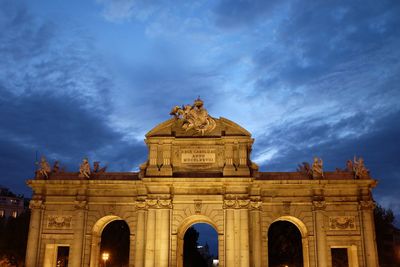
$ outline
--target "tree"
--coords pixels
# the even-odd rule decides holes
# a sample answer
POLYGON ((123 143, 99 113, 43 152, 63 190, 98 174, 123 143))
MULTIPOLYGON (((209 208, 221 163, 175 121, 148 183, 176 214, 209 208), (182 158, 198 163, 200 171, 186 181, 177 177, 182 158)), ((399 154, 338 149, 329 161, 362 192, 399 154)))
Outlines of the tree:
POLYGON ((386 209, 379 205, 377 205, 374 210, 374 215, 377 247, 380 267, 391 267, 400 266, 400 259, 396 255, 396 249, 400 249, 400 247, 396 247, 396 235, 398 239, 400 236, 400 230, 395 227, 394 223, 395 217, 391 209, 386 209))

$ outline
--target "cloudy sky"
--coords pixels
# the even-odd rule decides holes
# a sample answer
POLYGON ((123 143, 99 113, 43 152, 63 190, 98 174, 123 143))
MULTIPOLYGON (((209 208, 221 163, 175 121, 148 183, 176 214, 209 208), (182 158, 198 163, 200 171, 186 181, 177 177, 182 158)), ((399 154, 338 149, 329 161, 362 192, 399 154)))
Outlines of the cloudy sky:
POLYGON ((211 116, 229 118, 250 131, 256 140, 252 157, 264 171, 294 171, 299 163, 312 160, 315 155, 323 158, 325 171, 343 168, 346 160, 361 155, 379 184, 373 195, 379 203, 400 215, 400 103, 400 1, 283 1, 152 1, 120 0, 74 1, 42 0, 30 1, 0 0, 0 183, 16 193, 31 194, 24 181, 34 175, 36 153, 46 156, 51 163, 57 159, 70 171, 77 171, 81 158, 88 156, 91 161, 99 160, 112 171, 134 171, 146 158, 147 151, 143 141, 145 132, 166 119, 172 106, 191 103, 200 94, 211 116))

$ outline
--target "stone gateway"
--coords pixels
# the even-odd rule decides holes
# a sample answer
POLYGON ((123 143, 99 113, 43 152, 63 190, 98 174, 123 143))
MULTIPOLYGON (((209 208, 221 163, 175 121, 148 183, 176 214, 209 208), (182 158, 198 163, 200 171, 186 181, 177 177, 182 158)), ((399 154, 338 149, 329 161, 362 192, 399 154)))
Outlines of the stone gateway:
POLYGON ((257 165, 250 160, 253 141, 249 132, 228 119, 210 117, 201 100, 197 99, 193 105, 177 106, 171 111, 172 118, 160 124, 147 133, 145 141, 148 148, 148 159, 137 172, 107 172, 98 165, 92 170, 86 158, 78 172, 50 171, 47 164, 36 173, 36 178, 26 181, 34 192, 30 203, 31 217, 26 258, 26 267, 81 266, 89 267, 103 266, 101 241, 103 230, 114 221, 123 221, 129 230, 129 259, 126 266, 145 267, 183 267, 183 243, 186 230, 195 223, 207 223, 215 229, 218 235, 218 258, 220 267, 258 267, 277 266, 269 261, 269 244, 275 241, 271 226, 281 222, 292 225, 299 234, 301 250, 301 267, 330 267, 336 265, 338 255, 343 252, 346 259, 343 266, 356 267, 377 267, 378 263, 373 216, 374 203, 370 191, 376 184, 360 159, 348 162, 346 170, 322 171, 322 160, 316 158, 314 166, 305 164, 293 172, 260 172, 257 165))

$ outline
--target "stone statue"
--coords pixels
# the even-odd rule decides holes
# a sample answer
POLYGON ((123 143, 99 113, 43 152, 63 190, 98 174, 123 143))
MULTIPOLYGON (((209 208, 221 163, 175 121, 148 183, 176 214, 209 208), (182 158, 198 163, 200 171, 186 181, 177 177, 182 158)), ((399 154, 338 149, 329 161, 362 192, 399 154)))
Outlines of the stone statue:
POLYGON ((199 98, 197 98, 192 106, 191 105, 187 105, 180 107, 176 106, 171 110, 170 115, 174 115, 178 119, 182 120, 183 122, 182 128, 186 131, 193 129, 194 130, 202 135, 213 130, 216 126, 215 120, 209 115, 207 111, 203 106, 203 101, 199 98))
POLYGON ((314 156, 314 160, 312 166, 312 175, 314 179, 318 179, 323 177, 323 163, 322 159, 315 157, 314 156))
POLYGON ((307 162, 303 162, 303 163, 298 165, 297 172, 298 172, 306 176, 311 179, 313 177, 312 172, 312 170, 309 163, 307 162))
POLYGON ((348 172, 354 172, 354 168, 353 163, 351 160, 347 160, 346 165, 346 169, 344 169, 348 172))
POLYGON ((53 166, 52 173, 59 173, 60 169, 59 162, 57 161, 55 161, 53 166))
POLYGON ((101 162, 97 161, 93 163, 93 173, 102 173, 106 172, 107 166, 106 166, 102 168, 100 168, 100 163, 101 162))
POLYGON ((47 162, 45 157, 43 156, 42 156, 40 164, 40 168, 39 168, 38 172, 37 172, 40 177, 45 177, 47 180, 51 171, 49 163, 47 162))
POLYGON ((358 158, 354 157, 354 165, 353 169, 355 174, 355 178, 358 179, 365 179, 369 178, 369 170, 365 167, 363 158, 360 157, 357 161, 357 159, 358 158))
POLYGON ((79 177, 84 178, 90 178, 90 176, 91 172, 89 163, 87 158, 84 158, 80 166, 79 173, 79 177))

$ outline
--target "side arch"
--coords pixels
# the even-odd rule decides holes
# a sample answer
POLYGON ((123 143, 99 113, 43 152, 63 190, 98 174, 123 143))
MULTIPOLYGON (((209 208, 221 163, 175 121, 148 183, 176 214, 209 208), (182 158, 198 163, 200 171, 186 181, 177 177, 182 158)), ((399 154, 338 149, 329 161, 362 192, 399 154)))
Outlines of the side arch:
MULTIPOLYGON (((267 232, 267 240, 268 238, 268 232, 272 224, 279 221, 285 221, 289 222, 293 224, 297 227, 300 232, 302 240, 303 260, 303 265, 304 267, 308 267, 310 266, 309 257, 309 232, 306 226, 303 221, 296 217, 292 216, 281 216, 272 221, 271 223, 268 227, 267 232)), ((268 247, 268 239, 267 241, 267 249, 268 247)), ((268 261, 268 256, 267 259, 268 261)))
MULTIPOLYGON (((100 256, 100 252, 101 236, 104 229, 108 224, 114 221, 119 220, 127 221, 120 217, 116 215, 106 215, 97 220, 95 224, 93 225, 92 229, 92 233, 90 249, 90 267, 97 267, 99 266, 100 256)), ((132 233, 132 229, 130 229, 130 227, 129 223, 127 223, 130 233, 132 233)), ((131 261, 133 255, 129 255, 130 260, 128 261, 131 261)), ((132 251, 131 248, 130 251, 132 251)), ((132 245, 131 243, 130 246, 132 245)))
POLYGON ((177 258, 176 266, 179 267, 183 267, 183 250, 184 236, 188 228, 197 223, 204 223, 208 224, 213 227, 216 231, 218 235, 218 249, 219 255, 224 255, 220 253, 223 249, 222 245, 223 241, 222 236, 222 232, 221 230, 215 222, 208 217, 203 215, 193 215, 184 219, 179 226, 177 230, 177 249, 176 251, 177 255, 176 260, 177 258))

